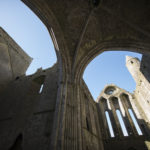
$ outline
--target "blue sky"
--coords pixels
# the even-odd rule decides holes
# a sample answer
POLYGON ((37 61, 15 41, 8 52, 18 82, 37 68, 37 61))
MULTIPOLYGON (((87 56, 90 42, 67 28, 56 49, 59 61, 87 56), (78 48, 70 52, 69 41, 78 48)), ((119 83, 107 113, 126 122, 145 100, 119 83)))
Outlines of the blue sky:
POLYGON ((49 67, 53 65, 56 61, 56 56, 51 38, 45 26, 40 20, 24 3, 19 0, 0 0, 0 12, 1 10, 0 17, 0 25, 17 43, 22 47, 24 51, 34 59, 31 65, 27 71, 27 74, 31 74, 35 72, 37 68, 43 67, 44 69, 49 67))
MULTIPOLYGON (((19 0, 0 0, 0 11, 1 9, 0 18, 0 26, 20 45, 26 53, 32 57, 33 61, 31 65, 27 71, 27 74, 31 74, 35 72, 38 68, 42 67, 44 69, 49 67, 53 65, 57 60, 53 45, 49 34, 45 26, 35 14, 26 6, 19 0)), ((132 92, 135 88, 135 83, 125 66, 125 55, 141 58, 141 55, 135 53, 127 52, 119 52, 113 51, 115 52, 105 52, 98 56, 90 63, 86 69, 83 77, 88 86, 95 100, 97 98, 100 92, 104 87, 107 84, 113 83, 126 90, 132 92)))
POLYGON ((91 92, 95 100, 98 96, 99 96, 100 92, 104 87, 107 84, 114 84, 130 92, 132 92, 135 88, 135 82, 127 69, 125 65, 125 56, 128 55, 134 57, 138 57, 140 60, 142 56, 141 54, 125 51, 110 51, 108 52, 104 52, 98 56, 91 62, 90 63, 85 70, 83 77, 91 92))

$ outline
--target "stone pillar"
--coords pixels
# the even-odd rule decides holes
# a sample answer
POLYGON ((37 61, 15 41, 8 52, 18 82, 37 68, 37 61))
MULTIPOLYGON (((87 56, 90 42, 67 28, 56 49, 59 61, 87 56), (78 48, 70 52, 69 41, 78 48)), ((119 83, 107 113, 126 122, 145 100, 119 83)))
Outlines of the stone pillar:
POLYGON ((131 105, 132 105, 132 109, 135 110, 133 112, 135 113, 135 117, 136 117, 141 130, 144 135, 144 136, 149 137, 150 133, 149 127, 150 129, 150 127, 147 121, 147 116, 146 118, 144 111, 143 113, 143 109, 142 109, 140 104, 135 97, 132 97, 132 99, 130 99, 130 102, 132 102, 131 105))
POLYGON ((137 136, 138 135, 134 124, 130 115, 128 109, 133 109, 130 107, 132 107, 128 99, 127 100, 127 96, 123 95, 122 94, 120 98, 125 111, 125 116, 127 125, 127 129, 130 136, 131 135, 137 136))
POLYGON ((78 93, 77 90, 77 85, 74 85, 74 83, 69 83, 67 89, 67 96, 65 109, 64 124, 64 128, 63 135, 64 133, 63 140, 63 149, 66 150, 71 150, 69 149, 76 150, 80 150, 80 144, 81 144, 79 140, 80 138, 80 134, 79 134, 81 131, 80 122, 78 120, 78 114, 80 114, 79 110, 80 104, 78 101, 81 100, 77 98, 78 93))
POLYGON ((119 96, 119 100, 120 104, 119 102, 120 111, 122 115, 123 120, 125 124, 126 129, 128 133, 128 135, 131 135, 132 137, 133 133, 132 128, 129 121, 127 114, 127 112, 123 104, 124 103, 120 97, 119 96))
MULTIPOLYGON (((81 113, 81 102, 83 97, 81 91, 82 93, 81 85, 77 83, 71 82, 72 81, 67 79, 67 81, 66 82, 62 82, 61 92, 58 94, 61 94, 59 98, 59 102, 57 108, 58 109, 59 108, 57 116, 58 117, 58 121, 56 124, 56 128, 54 124, 54 126, 56 131, 55 131, 57 135, 55 141, 51 143, 53 144, 55 142, 54 148, 53 146, 52 149, 55 150, 83 150, 85 149, 83 140, 82 131, 83 130, 81 125, 82 121, 81 122, 82 117, 81 113)), ((98 138, 99 134, 97 130, 97 137, 96 137, 99 141, 99 149, 102 150, 103 150, 103 147, 101 146, 102 140, 98 138)), ((91 145, 90 149, 88 150, 92 150, 94 145, 91 145)), ((97 116, 97 112, 92 112, 96 114, 97 116)), ((93 122, 92 125, 94 125, 93 122)), ((99 126, 98 122, 97 123, 99 126)))
POLYGON ((109 110, 107 104, 107 100, 105 98, 101 98, 99 102, 100 111, 99 109, 100 120, 101 122, 100 123, 102 127, 101 128, 103 129, 101 129, 103 137, 103 139, 107 139, 110 138, 110 134, 108 124, 106 118, 105 111, 108 111, 109 114, 109 110))
POLYGON ((115 134, 117 135, 115 136, 123 137, 123 134, 119 120, 117 116, 116 110, 120 108, 116 107, 119 106, 118 101, 119 100, 115 97, 113 97, 109 99, 110 104, 113 116, 114 116, 114 121, 115 119, 117 131, 113 131, 118 133, 115 134))

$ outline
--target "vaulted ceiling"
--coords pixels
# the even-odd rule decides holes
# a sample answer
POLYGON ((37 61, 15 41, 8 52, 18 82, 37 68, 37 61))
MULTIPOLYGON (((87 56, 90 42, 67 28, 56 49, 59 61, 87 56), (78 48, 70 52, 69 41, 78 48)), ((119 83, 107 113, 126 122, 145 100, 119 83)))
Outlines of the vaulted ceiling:
POLYGON ((105 50, 114 49, 128 49, 132 51, 143 52, 149 51, 150 45, 150 1, 148 0, 37 0, 21 0, 35 12, 47 27, 50 32, 51 27, 55 34, 58 43, 60 55, 62 56, 62 60, 72 69, 75 71, 83 72, 84 69, 89 62, 96 56, 100 53, 105 50))

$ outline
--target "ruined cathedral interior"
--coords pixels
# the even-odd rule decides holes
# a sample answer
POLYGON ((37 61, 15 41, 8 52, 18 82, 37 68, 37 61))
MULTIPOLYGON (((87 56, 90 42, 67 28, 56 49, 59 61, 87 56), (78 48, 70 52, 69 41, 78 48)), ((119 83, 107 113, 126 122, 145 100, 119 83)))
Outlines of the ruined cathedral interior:
POLYGON ((57 56, 57 63, 50 68, 44 70, 39 69, 33 74, 27 76, 25 73, 32 60, 16 42, 0 27, 0 124, 0 150, 150 150, 150 0, 22 0, 22 2, 30 8, 41 20, 47 28, 52 39, 57 56), (83 79, 83 73, 87 65, 97 56, 103 52, 113 50, 126 50, 141 53, 143 57, 141 61, 136 58, 128 56, 125 59, 127 68, 136 83, 136 88, 132 94, 114 84, 106 85, 95 102, 86 84, 83 79), (121 124, 125 125, 123 129, 121 124))

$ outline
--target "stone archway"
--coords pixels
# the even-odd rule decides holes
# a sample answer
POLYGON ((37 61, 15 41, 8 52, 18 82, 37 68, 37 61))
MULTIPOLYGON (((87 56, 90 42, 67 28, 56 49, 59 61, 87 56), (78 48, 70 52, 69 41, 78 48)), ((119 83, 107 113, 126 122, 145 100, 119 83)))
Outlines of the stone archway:
MULTIPOLYGON (((24 2, 38 15, 45 24, 50 32, 52 28, 57 40, 59 49, 60 50, 56 49, 58 59, 59 67, 59 86, 57 94, 57 102, 55 116, 55 121, 53 129, 53 133, 51 137, 51 149, 69 149, 80 150, 84 149, 84 144, 81 130, 82 126, 81 121, 82 102, 83 96, 86 92, 84 92, 83 87, 87 87, 85 86, 82 80, 82 75, 86 66, 87 66, 89 62, 102 52, 108 50, 115 50, 119 49, 123 50, 127 49, 133 51, 142 53, 149 52, 150 45, 149 44, 149 39, 150 35, 148 31, 149 19, 147 19, 148 15, 144 15, 142 11, 149 11, 148 5, 143 2, 138 1, 136 4, 138 11, 132 8, 135 8, 135 4, 129 0, 125 3, 118 0, 114 2, 110 1, 103 0, 102 4, 95 8, 91 5, 90 1, 49 1, 21 0, 24 2), (146 18, 144 23, 140 20, 146 18), (139 10, 142 15, 139 15, 139 10)), ((101 139, 97 145, 97 149, 103 149, 103 145, 101 139)), ((97 136, 101 138, 100 131, 97 136)), ((94 149, 92 144, 91 149, 94 149)))

